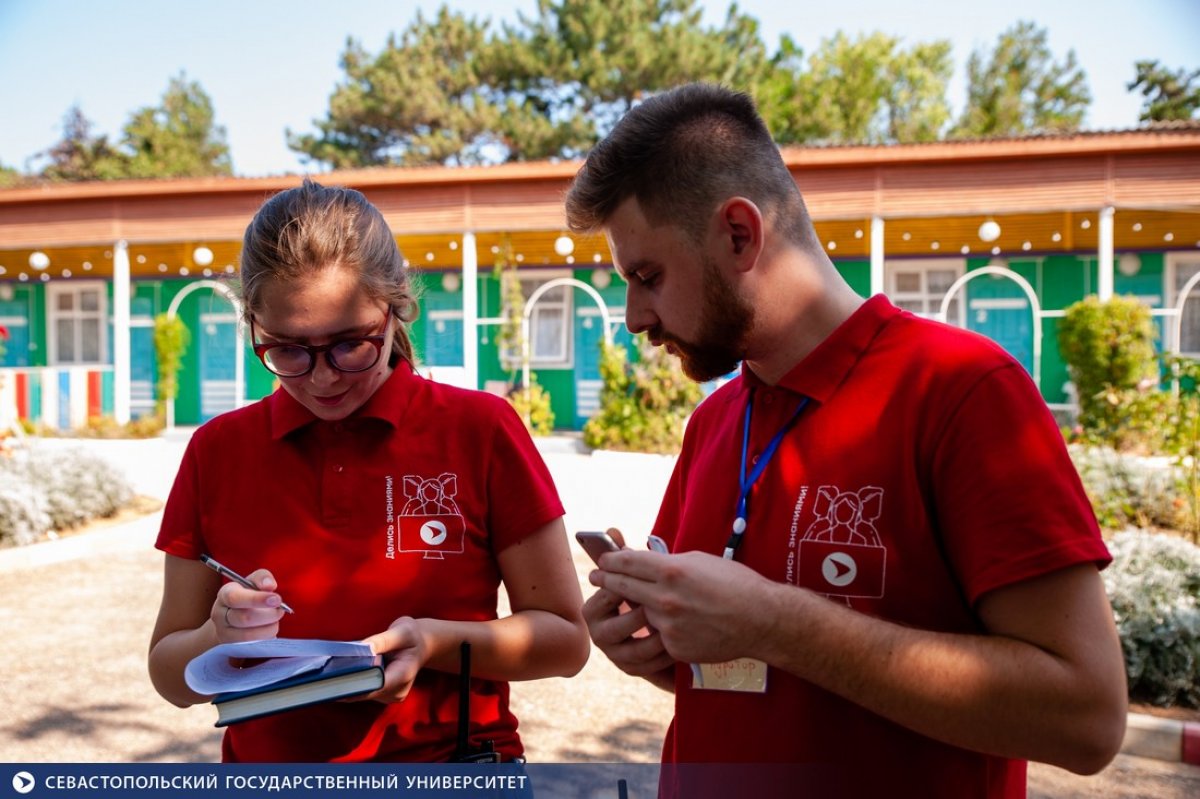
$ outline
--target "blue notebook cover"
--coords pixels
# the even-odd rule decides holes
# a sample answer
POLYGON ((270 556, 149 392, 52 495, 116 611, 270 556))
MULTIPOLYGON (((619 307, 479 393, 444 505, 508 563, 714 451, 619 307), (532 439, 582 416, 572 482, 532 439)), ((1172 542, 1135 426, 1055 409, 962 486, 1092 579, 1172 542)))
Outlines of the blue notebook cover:
POLYGON ((380 655, 367 656, 332 657, 321 669, 304 673, 255 689, 217 694, 212 700, 218 711, 218 719, 215 726, 219 727, 284 711, 370 692, 382 687, 384 680, 382 659, 380 655))

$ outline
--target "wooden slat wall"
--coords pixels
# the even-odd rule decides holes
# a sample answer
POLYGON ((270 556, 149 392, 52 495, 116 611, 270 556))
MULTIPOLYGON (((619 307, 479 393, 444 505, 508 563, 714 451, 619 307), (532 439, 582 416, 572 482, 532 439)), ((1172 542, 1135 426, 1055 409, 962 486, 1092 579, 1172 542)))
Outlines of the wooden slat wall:
MULTIPOLYGON (((954 215, 1092 212, 1110 202, 1119 208, 1200 210, 1200 130, 1169 133, 1143 131, 1069 139, 895 147, 832 148, 788 151, 786 157, 816 221, 866 220, 877 214, 890 220, 954 215)), ((87 245, 108 246, 122 237, 133 243, 239 241, 249 218, 267 195, 300 182, 293 178, 121 182, 117 184, 84 184, 0 191, 0 251, 87 245)), ((321 182, 357 186, 379 206, 398 235, 532 231, 540 234, 543 249, 563 230, 562 197, 579 164, 543 163, 457 170, 379 170, 318 175, 321 182)))
POLYGON ((1051 210, 1095 209, 1104 204, 1106 195, 1106 167, 1103 158, 1080 159, 1041 159, 1034 161, 990 162, 967 165, 940 165, 891 167, 881 168, 880 211, 889 217, 940 215, 950 211, 957 213, 989 213, 1051 210))
POLYGON ((1113 174, 1113 202, 1119 206, 1146 208, 1190 208, 1197 211, 1197 189, 1200 185, 1200 153, 1182 157, 1151 154, 1139 155, 1127 155, 1114 159, 1113 174))

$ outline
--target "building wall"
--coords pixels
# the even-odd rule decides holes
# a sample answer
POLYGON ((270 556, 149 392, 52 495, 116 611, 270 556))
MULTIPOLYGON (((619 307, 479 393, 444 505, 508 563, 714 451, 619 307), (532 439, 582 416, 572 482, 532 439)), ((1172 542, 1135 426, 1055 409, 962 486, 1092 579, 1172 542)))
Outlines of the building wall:
MULTIPOLYGON (((48 367, 47 322, 49 297, 43 282, 0 282, 0 322, 14 332, 0 365, 14 370, 1 401, 16 403, 21 417, 56 426, 74 426, 88 415, 113 413, 110 321, 108 364, 83 367, 48 367)), ((259 363, 248 343, 235 344, 235 310, 224 297, 204 287, 185 296, 177 311, 192 335, 179 377, 181 390, 173 408, 176 424, 195 425, 236 404, 229 387, 235 346, 243 347, 245 400, 256 400, 270 393, 278 381, 259 363)), ((1015 256, 1002 263, 1034 287, 1044 316, 1042 357, 1038 376, 1043 395, 1051 405, 1070 403, 1067 368, 1058 352, 1057 331, 1062 311, 1098 289, 1098 259, 1085 253, 1015 256)), ((458 270, 418 270, 412 276, 420 288, 420 314, 410 329, 420 365, 436 379, 459 384, 471 382, 463 372, 462 285, 458 270)), ((598 399, 599 312, 589 293, 571 288, 570 359, 562 367, 533 369, 534 378, 549 391, 557 428, 579 429, 598 399)), ((965 327, 996 339, 1032 370, 1032 310, 1017 283, 1004 277, 981 276, 966 283, 963 294, 965 327)), ((134 417, 152 411, 157 368, 153 344, 153 322, 194 279, 135 280, 131 287, 131 344, 134 417)), ((1153 308, 1162 309, 1170 299, 1166 252, 1147 250, 1114 274, 1115 294, 1136 296, 1153 308)), ((501 363, 498 341, 500 326, 493 324, 480 328, 478 386, 502 394, 520 383, 519 367, 501 363)), ((521 275, 542 278, 568 276, 597 288, 614 317, 624 313, 624 284, 606 263, 587 268, 557 269, 521 268, 521 275)), ((479 272, 479 318, 486 320, 501 316, 500 283, 488 268, 479 272)), ((867 259, 849 258, 834 262, 840 274, 864 297, 870 292, 870 265, 867 259)), ((995 263, 992 257, 957 258, 969 273, 995 263)), ((615 340, 628 346, 633 340, 622 324, 614 328, 615 340)), ((1167 345, 1164 316, 1158 319, 1161 348, 1167 345)))

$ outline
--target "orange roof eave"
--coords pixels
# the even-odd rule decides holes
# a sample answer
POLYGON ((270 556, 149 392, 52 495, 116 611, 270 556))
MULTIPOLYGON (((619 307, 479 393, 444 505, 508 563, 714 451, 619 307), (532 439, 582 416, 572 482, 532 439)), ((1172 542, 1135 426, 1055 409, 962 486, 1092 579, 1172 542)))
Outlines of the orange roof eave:
POLYGON ((51 183, 0 190, 0 204, 65 201, 83 199, 139 198, 170 195, 275 192, 295 186, 303 176, 309 176, 320 182, 354 187, 455 185, 550 180, 568 180, 576 174, 581 161, 535 161, 486 166, 440 167, 383 167, 262 177, 221 176, 196 178, 140 179, 62 183, 51 183))
POLYGON ((874 145, 784 146, 780 148, 785 162, 790 169, 854 165, 865 166, 887 164, 1017 159, 1035 157, 1081 156, 1103 154, 1124 154, 1189 150, 1200 150, 1200 125, 1175 128, 1147 129, 1098 133, 1083 133, 1003 139, 946 140, 926 143, 874 145))
MULTIPOLYGON (((1200 125, 1181 125, 1110 132, 1088 132, 1003 139, 985 139, 928 142, 921 144, 785 146, 780 150, 789 169, 941 162, 945 163, 1028 158, 1200 150, 1200 125)), ((302 175, 293 174, 263 177, 218 177, 54 183, 0 190, 0 205, 104 198, 111 199, 185 195, 269 193, 295 186, 302 175)), ((390 186, 424 186, 552 181, 569 181, 580 168, 580 160, 561 161, 533 161, 484 166, 383 167, 310 173, 315 179, 337 185, 366 188, 390 186)))

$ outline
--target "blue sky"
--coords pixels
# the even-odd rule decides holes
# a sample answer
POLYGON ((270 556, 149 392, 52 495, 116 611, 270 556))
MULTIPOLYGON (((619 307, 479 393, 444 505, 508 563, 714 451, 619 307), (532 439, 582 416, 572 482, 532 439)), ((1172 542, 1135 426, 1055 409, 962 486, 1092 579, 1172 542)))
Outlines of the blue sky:
MULTIPOLYGON (((121 127, 136 108, 158 103, 170 77, 182 71, 202 85, 214 101, 218 122, 225 126, 237 174, 263 175, 305 171, 306 167, 286 147, 284 129, 312 131, 312 120, 324 116, 330 95, 342 75, 337 61, 349 36, 377 53, 389 32, 403 30, 419 8, 432 15, 442 0, 319 2, 315 0, 0 0, 0 163, 18 167, 59 139, 63 115, 76 102, 95 125, 94 131, 118 139, 121 127)), ((953 112, 960 110, 965 94, 965 59, 975 48, 991 48, 1000 33, 1019 20, 1032 20, 1048 31, 1050 46, 1059 60, 1072 48, 1087 74, 1094 99, 1086 126, 1095 130, 1136 126, 1141 97, 1126 91, 1136 59, 1155 58, 1171 68, 1200 69, 1200 0, 1008 0, 984 3, 965 0, 838 0, 834 2, 742 0, 738 7, 760 21, 765 41, 773 47, 787 31, 808 53, 840 29, 851 35, 880 31, 901 37, 907 43, 944 38, 952 42, 956 68, 949 88, 953 112)), ((536 0, 451 0, 449 6, 482 19, 515 21, 518 10, 532 16, 536 0)), ((704 0, 705 20, 714 24, 724 18, 729 1, 704 0)))

